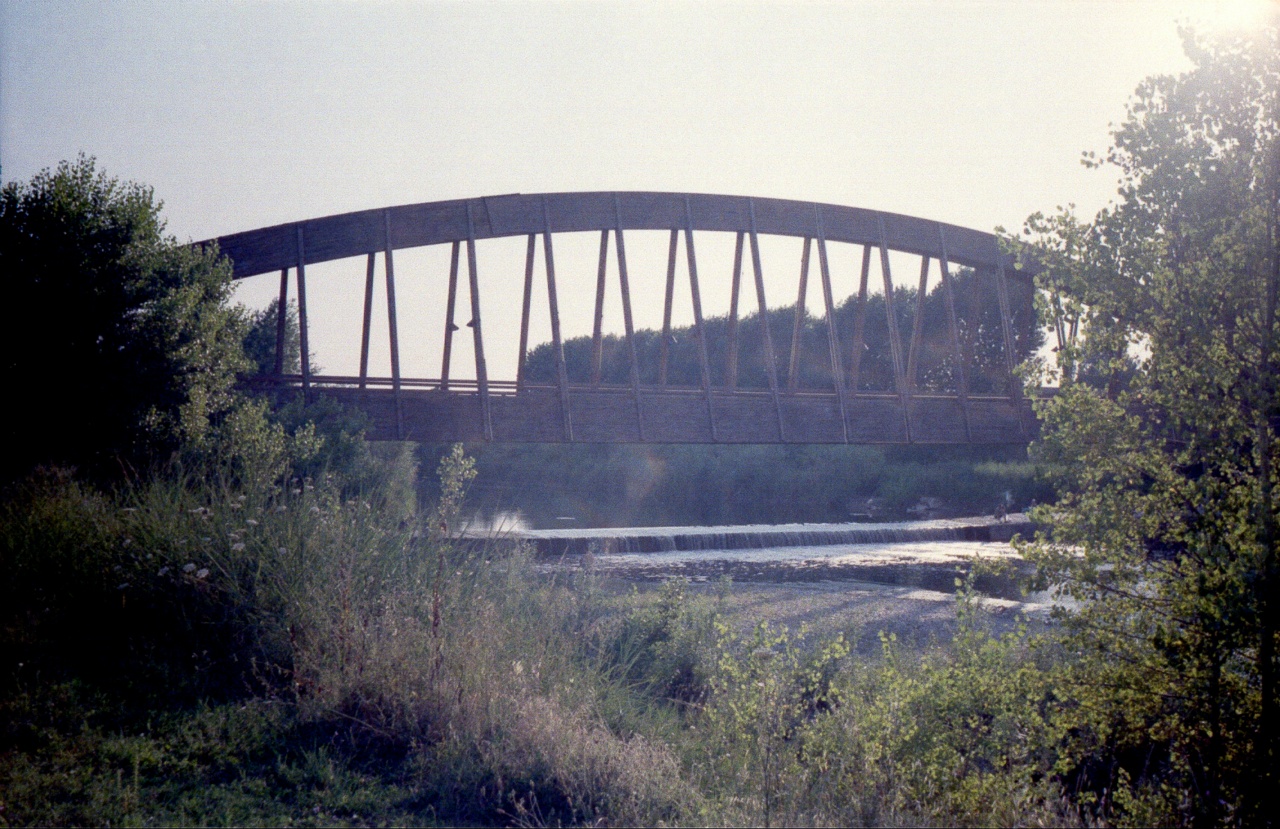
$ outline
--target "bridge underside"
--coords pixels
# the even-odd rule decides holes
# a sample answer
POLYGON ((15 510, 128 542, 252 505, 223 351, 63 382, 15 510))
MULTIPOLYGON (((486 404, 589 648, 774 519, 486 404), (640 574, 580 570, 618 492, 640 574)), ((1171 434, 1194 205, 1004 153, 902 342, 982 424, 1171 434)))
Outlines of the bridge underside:
MULTIPOLYGON (((702 389, 643 389, 637 397, 629 387, 572 387, 566 411, 556 386, 532 387, 506 393, 490 390, 488 419, 478 391, 462 390, 369 389, 312 386, 309 394, 327 396, 368 415, 367 439, 423 442, 526 442, 742 444, 795 443, 832 444, 1025 444, 1034 435, 1038 425, 1028 402, 1017 403, 1007 397, 969 397, 963 401, 952 395, 915 395, 905 402, 896 393, 844 395, 843 411, 835 392, 804 392, 781 394, 776 399, 767 391, 711 391, 709 402, 702 389)), ((301 393, 301 389, 277 389, 277 394, 301 393)))

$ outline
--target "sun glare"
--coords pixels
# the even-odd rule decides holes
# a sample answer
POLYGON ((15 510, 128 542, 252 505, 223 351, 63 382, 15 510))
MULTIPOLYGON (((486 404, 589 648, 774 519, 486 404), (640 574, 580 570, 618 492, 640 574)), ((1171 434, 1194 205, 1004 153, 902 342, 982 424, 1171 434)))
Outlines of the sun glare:
POLYGON ((1191 22, 1199 27, 1222 32, 1233 31, 1248 31, 1260 28, 1268 23, 1280 20, 1280 0, 1203 0, 1186 5, 1185 11, 1191 22))

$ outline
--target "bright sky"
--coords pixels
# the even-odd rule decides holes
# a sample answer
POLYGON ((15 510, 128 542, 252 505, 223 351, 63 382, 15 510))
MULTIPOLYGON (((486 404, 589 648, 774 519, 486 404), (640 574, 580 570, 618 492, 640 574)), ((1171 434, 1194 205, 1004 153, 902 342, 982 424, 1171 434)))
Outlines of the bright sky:
MULTIPOLYGON (((1080 167, 1081 150, 1103 150, 1133 88, 1146 75, 1185 69, 1176 21, 1248 25, 1271 0, 1169 0, 1162 2, 983 1, 842 3, 128 2, 60 3, 0 1, 0 160, 4 180, 22 179, 84 151, 110 174, 154 186, 174 235, 194 240, 296 219, 396 204, 505 193, 616 189, 708 192, 820 201, 896 211, 983 229, 1018 226, 1028 213, 1072 202, 1089 214, 1110 198, 1114 176, 1080 167)), ((351 325, 337 320, 360 298, 317 286, 317 325, 328 311, 336 328, 316 345, 326 368, 347 370, 351 325)), ((590 330, 590 304, 569 299, 566 315, 578 315, 567 336, 590 330)), ((396 267, 441 269, 436 251, 396 267)), ((273 290, 267 282, 240 292, 256 305, 273 290)), ((496 358, 495 374, 510 374, 512 356, 496 358)), ((434 289, 424 281, 421 294, 411 300, 429 305, 434 289)), ((423 368, 437 357, 408 349, 423 368)), ((640 322, 652 326, 652 306, 643 307, 640 322)))

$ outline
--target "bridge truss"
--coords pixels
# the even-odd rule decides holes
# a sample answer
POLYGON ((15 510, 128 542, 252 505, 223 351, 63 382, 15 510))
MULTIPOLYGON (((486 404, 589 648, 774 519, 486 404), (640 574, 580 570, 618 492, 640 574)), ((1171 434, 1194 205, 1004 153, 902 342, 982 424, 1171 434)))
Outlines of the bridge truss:
POLYGON ((1030 314, 1032 270, 1017 268, 991 234, 913 217, 858 208, 784 200, 697 194, 598 192, 502 196, 407 205, 336 215, 243 232, 212 240, 233 262, 235 278, 280 272, 275 371, 250 382, 278 394, 327 395, 369 413, 369 439, 427 441, 739 443, 1024 443, 1035 433, 1035 419, 1015 377, 1014 314, 1030 314), (435 378, 402 377, 395 297, 394 251, 430 245, 451 246, 441 374, 435 378), (366 258, 360 369, 355 377, 311 373, 306 266, 355 257, 366 258), (804 241, 787 380, 782 383, 770 324, 758 325, 767 385, 751 389, 738 382, 744 269, 760 321, 769 316, 759 239, 762 235, 795 236, 804 241), (486 362, 476 247, 487 239, 526 237, 518 368, 514 380, 491 380, 486 362), (589 382, 571 382, 566 367, 556 280, 555 237, 586 230, 600 233, 589 382), (664 317, 655 383, 637 350, 626 247, 628 230, 669 232, 664 317), (955 266, 969 267, 996 286, 1006 392, 970 394, 974 334, 957 323, 955 266), (734 233, 735 245, 725 363, 712 383, 694 235, 707 232, 734 233), (931 261, 940 271, 954 388, 945 392, 921 389, 918 376, 922 341, 922 311, 931 261), (829 389, 798 388, 796 363, 812 251, 816 249, 825 314, 829 389), (701 383, 681 386, 667 383, 677 253, 683 238, 701 383), (862 387, 870 266, 880 260, 893 388, 872 390, 862 387), (611 237, 622 303, 628 382, 604 382, 602 320, 611 237), (851 338, 838 331, 828 249, 832 241, 860 246, 862 257, 851 338), (550 317, 555 379, 527 377, 531 301, 540 246, 550 317), (905 344, 896 313, 890 251, 921 257, 912 334, 905 344), (390 376, 369 375, 371 325, 378 254, 382 257, 389 326, 390 376), (469 286, 475 379, 450 377, 459 279, 469 286), (286 317, 291 271, 298 310, 299 373, 285 372, 286 317), (1011 285, 1018 287, 1018 308, 1011 301, 1011 285))

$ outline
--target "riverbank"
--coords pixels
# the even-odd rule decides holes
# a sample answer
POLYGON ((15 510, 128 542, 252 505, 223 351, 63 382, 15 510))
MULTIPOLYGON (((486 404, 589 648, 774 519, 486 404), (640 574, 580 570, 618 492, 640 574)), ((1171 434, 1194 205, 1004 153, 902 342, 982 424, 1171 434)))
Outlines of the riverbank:
MULTIPOLYGON (((469 496, 469 508, 488 516, 519 513, 530 527, 649 527, 804 522, 899 521, 917 517, 951 517, 992 513, 998 503, 1016 507, 1053 500, 1054 494, 1021 448, 985 446, 907 446, 528 444, 469 445, 478 474, 469 496)), ((424 445, 417 450, 422 470, 433 470, 447 447, 424 445)), ((421 499, 428 503, 438 496, 434 480, 426 473, 419 482, 421 499)))

